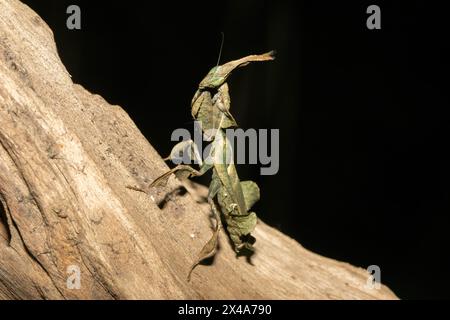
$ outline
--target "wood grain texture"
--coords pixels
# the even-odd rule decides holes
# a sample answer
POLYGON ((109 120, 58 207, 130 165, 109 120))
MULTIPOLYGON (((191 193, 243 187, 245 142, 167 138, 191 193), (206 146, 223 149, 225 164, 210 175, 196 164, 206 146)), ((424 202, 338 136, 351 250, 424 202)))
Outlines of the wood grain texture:
POLYGON ((73 82, 59 58, 51 30, 40 17, 24 4, 15 0, 0 0, 0 289, 0 299, 294 299, 397 299, 385 285, 379 290, 365 288, 368 275, 365 270, 312 253, 290 238, 259 221, 254 234, 257 240, 255 247, 257 251, 250 264, 243 258, 236 258, 225 234, 220 234, 220 248, 212 265, 201 265, 193 272, 191 282, 185 281, 188 270, 203 245, 211 235, 210 211, 202 196, 205 188, 194 184, 186 185, 187 193, 179 192, 183 185, 172 176, 166 188, 148 190, 149 183, 168 168, 122 108, 108 104, 101 96, 92 94, 73 82), (67 288, 67 267, 77 265, 81 272, 81 289, 67 288), (145 193, 127 188, 129 184, 149 191, 145 193))

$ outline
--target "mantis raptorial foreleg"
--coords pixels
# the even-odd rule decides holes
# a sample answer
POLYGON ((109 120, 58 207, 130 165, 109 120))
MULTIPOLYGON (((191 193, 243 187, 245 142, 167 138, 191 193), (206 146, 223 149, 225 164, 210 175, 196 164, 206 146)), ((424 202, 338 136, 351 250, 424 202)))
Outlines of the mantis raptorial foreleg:
POLYGON ((171 174, 175 174, 178 178, 183 179, 196 176, 201 176, 213 166, 206 163, 203 163, 199 153, 196 144, 191 140, 183 141, 174 146, 172 150, 170 155, 163 160, 169 160, 174 159, 185 156, 187 161, 194 160, 200 164, 200 168, 201 169, 197 170, 188 165, 184 164, 178 165, 165 173, 159 177, 150 184, 150 187, 162 186, 166 185, 169 178, 171 174))
POLYGON ((202 165, 201 169, 197 170, 193 168, 188 165, 177 165, 177 166, 168 171, 153 181, 150 185, 150 187, 152 187, 165 186, 171 174, 175 174, 178 178, 182 179, 197 176, 201 176, 207 171, 211 168, 206 165, 202 165))

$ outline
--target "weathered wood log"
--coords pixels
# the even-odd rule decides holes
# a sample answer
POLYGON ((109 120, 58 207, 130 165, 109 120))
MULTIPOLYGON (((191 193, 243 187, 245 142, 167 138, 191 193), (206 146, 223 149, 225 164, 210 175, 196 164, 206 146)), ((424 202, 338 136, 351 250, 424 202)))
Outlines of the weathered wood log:
POLYGON ((139 131, 133 122, 120 107, 110 105, 103 99, 72 83, 70 76, 59 59, 51 30, 40 17, 25 5, 15 0, 0 0, 0 289, 0 299, 135 299, 139 298, 208 299, 397 299, 385 285, 378 290, 365 287, 369 275, 365 270, 309 252, 295 241, 260 221, 254 234, 257 251, 250 264, 243 258, 236 258, 225 234, 221 234, 219 250, 212 264, 198 266, 193 273, 191 282, 185 281, 188 270, 203 245, 211 235, 210 210, 201 197, 204 188, 193 184, 185 194, 178 192, 183 185, 175 178, 171 178, 167 187, 140 192, 126 187, 132 185, 145 189, 152 180, 168 169, 161 158, 139 131), (80 289, 67 284, 73 265, 80 270, 80 289))

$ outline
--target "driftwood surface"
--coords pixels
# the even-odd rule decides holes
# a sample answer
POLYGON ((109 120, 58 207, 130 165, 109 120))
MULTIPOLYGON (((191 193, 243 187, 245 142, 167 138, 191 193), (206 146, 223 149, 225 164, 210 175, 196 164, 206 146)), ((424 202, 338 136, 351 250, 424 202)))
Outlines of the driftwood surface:
POLYGON ((0 295, 0 299, 397 299, 385 285, 378 289, 366 287, 368 273, 363 269, 317 255, 305 249, 297 242, 262 222, 258 223, 255 233, 257 252, 249 265, 243 257, 237 259, 224 233, 220 235, 220 249, 211 265, 200 265, 193 271, 191 282, 187 282, 186 275, 201 248, 211 235, 210 209, 202 197, 206 188, 192 184, 187 193, 179 192, 183 185, 175 178, 170 178, 168 187, 141 192, 125 187, 131 185, 145 189, 152 180, 168 168, 122 108, 109 104, 101 97, 91 93, 73 82, 58 56, 52 32, 43 20, 27 6, 16 0, 0 0, 0 295), (74 289, 67 285, 71 265, 80 269, 80 289, 74 289))

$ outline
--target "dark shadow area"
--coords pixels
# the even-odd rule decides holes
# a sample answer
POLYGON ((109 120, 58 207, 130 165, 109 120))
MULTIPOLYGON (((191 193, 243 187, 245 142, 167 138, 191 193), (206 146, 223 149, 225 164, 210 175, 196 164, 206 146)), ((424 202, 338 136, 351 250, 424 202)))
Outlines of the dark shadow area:
MULTIPOLYGON (((255 253, 255 251, 253 250, 251 250, 246 247, 243 247, 237 254, 236 252, 236 256, 237 258, 241 257, 245 257, 247 263, 254 265, 251 259, 255 253)), ((241 240, 244 242, 247 242, 253 245, 255 244, 256 240, 250 233, 249 235, 241 236, 241 240)))
POLYGON ((182 186, 179 187, 167 193, 162 200, 157 203, 158 206, 162 211, 168 202, 172 200, 176 197, 179 197, 185 195, 187 192, 186 188, 182 186))
POLYGON ((4 239, 7 243, 9 243, 11 239, 11 235, 7 219, 5 206, 4 205, 4 201, 0 195, 0 237, 4 239))

